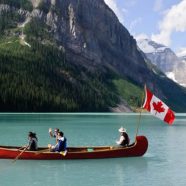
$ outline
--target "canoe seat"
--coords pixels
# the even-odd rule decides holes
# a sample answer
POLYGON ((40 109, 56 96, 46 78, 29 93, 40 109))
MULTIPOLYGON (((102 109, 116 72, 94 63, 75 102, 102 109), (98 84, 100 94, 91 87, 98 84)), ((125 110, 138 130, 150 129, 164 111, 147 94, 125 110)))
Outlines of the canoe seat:
POLYGON ((87 148, 87 152, 93 152, 95 150, 92 148, 87 148))

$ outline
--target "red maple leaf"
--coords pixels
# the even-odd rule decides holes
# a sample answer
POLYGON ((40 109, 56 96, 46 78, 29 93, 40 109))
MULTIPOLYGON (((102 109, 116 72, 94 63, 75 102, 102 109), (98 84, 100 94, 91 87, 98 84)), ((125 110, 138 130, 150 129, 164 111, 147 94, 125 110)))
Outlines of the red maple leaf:
POLYGON ((155 111, 159 113, 166 111, 165 110, 165 109, 162 105, 164 104, 160 101, 156 102, 158 103, 154 102, 153 101, 153 106, 155 111))

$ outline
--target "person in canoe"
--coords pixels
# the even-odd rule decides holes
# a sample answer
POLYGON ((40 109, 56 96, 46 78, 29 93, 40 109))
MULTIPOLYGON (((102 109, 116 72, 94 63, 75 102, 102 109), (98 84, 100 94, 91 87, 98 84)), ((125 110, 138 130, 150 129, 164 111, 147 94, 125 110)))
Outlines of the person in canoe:
POLYGON ((120 132, 120 139, 117 141, 116 142, 118 145, 123 146, 128 146, 130 142, 130 140, 125 128, 121 127, 118 131, 120 132))
POLYGON ((27 150, 34 151, 36 151, 38 148, 38 139, 36 135, 36 133, 30 132, 28 134, 28 138, 29 142, 27 148, 27 150))
POLYGON ((57 141, 56 145, 52 146, 50 143, 48 146, 51 152, 60 152, 64 151, 65 152, 67 148, 67 140, 64 135, 63 132, 59 131, 57 134, 57 141))

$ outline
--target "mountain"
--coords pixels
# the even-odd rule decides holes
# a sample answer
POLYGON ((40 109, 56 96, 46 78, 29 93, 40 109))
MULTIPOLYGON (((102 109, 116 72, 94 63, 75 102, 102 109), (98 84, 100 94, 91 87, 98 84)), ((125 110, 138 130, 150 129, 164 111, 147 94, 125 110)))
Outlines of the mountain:
POLYGON ((179 58, 183 61, 182 62, 186 63, 186 55, 179 58))
POLYGON ((137 41, 139 47, 146 55, 148 59, 150 59, 153 64, 159 67, 162 71, 167 73, 168 72, 172 72, 174 69, 176 65, 179 61, 178 57, 177 57, 171 49, 161 44, 159 44, 151 40, 147 39, 141 39, 137 41))
POLYGON ((73 112, 78 111, 84 112, 91 111, 122 111, 130 111, 141 105, 141 100, 143 89, 145 83, 156 95, 162 99, 176 111, 181 112, 186 111, 186 90, 169 79, 156 67, 152 64, 138 48, 135 40, 121 23, 110 8, 105 4, 103 0, 31 0, 0 0, 0 104, 0 111, 26 111, 28 112, 69 111, 73 112))
POLYGON ((171 49, 161 44, 160 44, 148 39, 139 39, 137 42, 139 47, 145 54, 150 61, 164 72, 168 77, 181 85, 186 87, 185 70, 186 72, 186 64, 184 61, 184 56, 182 56, 178 57, 171 49))
POLYGON ((181 61, 186 63, 186 49, 183 49, 176 54, 181 61))

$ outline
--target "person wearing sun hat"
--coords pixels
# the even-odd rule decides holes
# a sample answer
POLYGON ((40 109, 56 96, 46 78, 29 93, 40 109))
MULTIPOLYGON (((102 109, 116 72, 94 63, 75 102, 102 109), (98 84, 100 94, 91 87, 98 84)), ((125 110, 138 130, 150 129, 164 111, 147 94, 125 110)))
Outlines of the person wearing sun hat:
POLYGON ((116 142, 118 145, 123 146, 128 146, 130 141, 127 133, 125 128, 121 127, 118 131, 120 132, 120 139, 117 141, 116 142))

